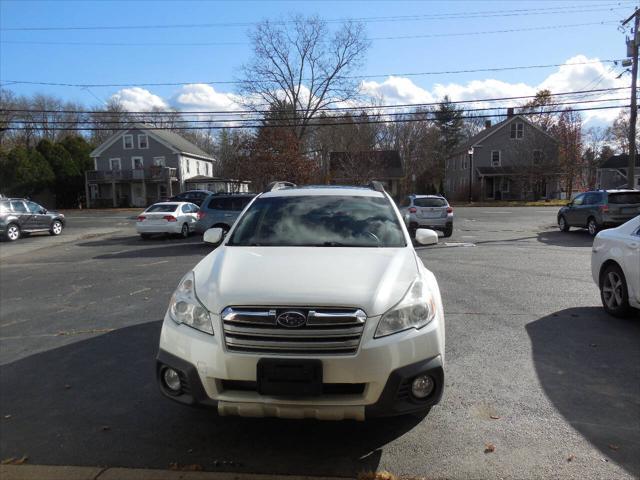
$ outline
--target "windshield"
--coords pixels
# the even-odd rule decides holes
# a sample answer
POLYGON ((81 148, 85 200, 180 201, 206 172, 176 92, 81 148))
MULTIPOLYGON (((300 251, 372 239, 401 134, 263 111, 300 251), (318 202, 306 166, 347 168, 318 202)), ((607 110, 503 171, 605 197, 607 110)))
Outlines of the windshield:
POLYGON ((396 215, 388 200, 384 198, 357 196, 285 196, 287 197, 258 198, 240 220, 228 244, 232 246, 304 246, 353 247, 405 247, 404 236, 396 215))
POLYGON ((640 204, 640 192, 630 192, 626 193, 609 193, 608 198, 610 204, 640 204))
POLYGON ((160 212, 162 213, 173 212, 175 211, 178 205, 176 204, 157 204, 149 207, 146 211, 147 213, 160 212))

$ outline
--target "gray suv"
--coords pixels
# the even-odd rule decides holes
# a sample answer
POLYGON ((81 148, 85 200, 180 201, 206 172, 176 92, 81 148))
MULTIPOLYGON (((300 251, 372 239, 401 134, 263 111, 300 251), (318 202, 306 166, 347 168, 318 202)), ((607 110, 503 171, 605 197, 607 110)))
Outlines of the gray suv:
POLYGON ((557 218, 560 231, 567 232, 572 227, 587 228, 591 235, 595 236, 600 229, 618 226, 640 214, 640 190, 598 190, 579 194, 570 202, 559 210, 557 218))
POLYGON ((453 208, 450 206, 445 198, 439 195, 410 195, 403 198, 398 205, 400 211, 408 228, 411 238, 415 238, 415 233, 418 228, 427 228, 442 231, 445 237, 451 237, 453 229, 453 208))
POLYGON ((16 198, 0 199, 0 237, 9 241, 15 241, 19 239, 22 234, 41 231, 48 232, 52 235, 60 235, 65 224, 65 218, 63 214, 52 211, 48 211, 40 205, 27 199, 16 198))
POLYGON ((195 226, 195 232, 202 234, 210 228, 221 228, 225 233, 228 232, 242 211, 255 196, 255 194, 211 194, 203 201, 198 214, 198 220, 195 226))

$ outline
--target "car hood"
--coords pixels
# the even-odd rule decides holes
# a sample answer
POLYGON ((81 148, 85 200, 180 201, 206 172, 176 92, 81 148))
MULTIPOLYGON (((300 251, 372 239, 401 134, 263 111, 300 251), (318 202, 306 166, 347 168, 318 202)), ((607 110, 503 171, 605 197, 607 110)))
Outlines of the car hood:
POLYGON ((277 247, 231 247, 221 246, 199 263, 194 269, 197 296, 211 312, 220 313, 226 306, 277 306, 354 307, 361 308, 370 316, 382 314, 399 301, 419 272, 415 251, 411 248, 277 247))

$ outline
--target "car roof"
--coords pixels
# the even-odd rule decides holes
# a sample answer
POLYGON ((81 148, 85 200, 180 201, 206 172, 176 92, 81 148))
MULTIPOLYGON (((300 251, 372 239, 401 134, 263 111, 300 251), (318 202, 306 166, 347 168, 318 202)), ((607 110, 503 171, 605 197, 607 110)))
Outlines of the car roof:
POLYGON ((316 186, 306 186, 291 188, 285 188, 271 191, 262 194, 261 198, 299 196, 358 196, 382 198, 384 194, 366 187, 342 186, 328 185, 320 185, 316 186))
POLYGON ((433 198, 444 199, 444 197, 442 195, 432 194, 421 195, 417 194, 412 194, 414 195, 409 195, 410 197, 417 198, 433 198))
POLYGON ((179 201, 165 201, 163 202, 156 202, 152 204, 147 207, 148 208, 155 205, 176 205, 189 204, 193 204, 193 202, 179 201))

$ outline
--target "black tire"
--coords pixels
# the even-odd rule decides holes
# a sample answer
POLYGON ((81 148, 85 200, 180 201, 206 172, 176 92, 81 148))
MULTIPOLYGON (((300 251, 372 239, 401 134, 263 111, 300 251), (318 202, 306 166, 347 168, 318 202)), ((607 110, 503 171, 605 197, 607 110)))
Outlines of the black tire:
POLYGON ((563 215, 558 216, 558 224, 560 231, 564 232, 568 232, 570 230, 570 226, 563 215))
POLYGON ((596 218, 590 217, 587 221, 587 229, 590 235, 593 236, 597 235, 600 229, 595 219, 596 218))
POLYGON ((51 225, 49 231, 50 235, 54 236, 58 236, 62 233, 63 227, 62 222, 58 220, 54 220, 51 225))
POLYGON ((11 223, 6 226, 4 237, 7 241, 13 242, 12 241, 18 240, 21 236, 21 231, 20 227, 16 224, 15 223, 11 223))
POLYGON ((443 235, 446 239, 447 238, 452 236, 453 229, 453 225, 446 227, 444 231, 443 230, 443 235))
POLYGON ((185 239, 189 237, 190 232, 189 227, 187 223, 184 223, 182 227, 180 236, 185 239))
POLYGON ((146 233, 141 233, 143 234, 140 234, 141 239, 143 240, 147 240, 151 238, 151 235, 146 233))
POLYGON ((621 318, 629 316, 631 312, 631 308, 628 300, 628 289, 626 279, 622 270, 617 264, 610 264, 602 273, 600 277, 600 287, 601 299, 603 307, 607 313, 615 317, 621 318))

